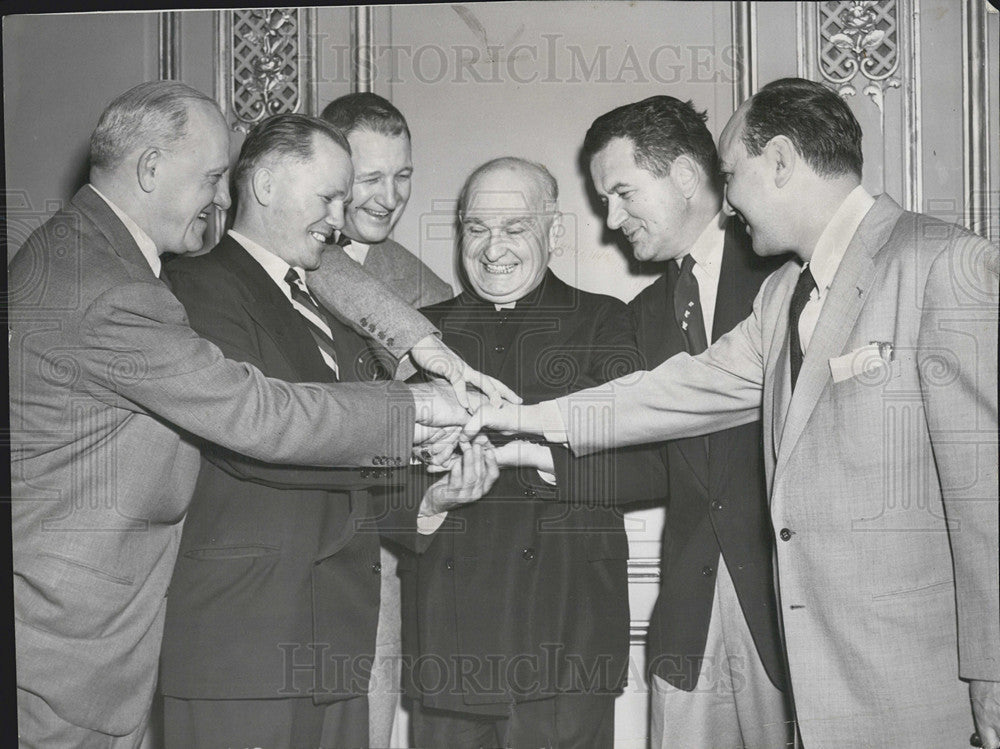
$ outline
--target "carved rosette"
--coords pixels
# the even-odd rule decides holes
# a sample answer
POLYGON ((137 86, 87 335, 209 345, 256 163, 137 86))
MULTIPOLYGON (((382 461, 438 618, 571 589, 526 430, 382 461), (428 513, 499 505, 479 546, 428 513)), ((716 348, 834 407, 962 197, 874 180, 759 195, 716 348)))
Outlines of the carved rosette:
POLYGON ((881 111, 884 89, 897 88, 902 84, 895 75, 899 66, 899 17, 900 3, 895 0, 828 0, 818 4, 820 40, 818 66, 822 78, 842 96, 854 96, 857 92, 854 83, 858 76, 867 81, 863 90, 881 111))
POLYGON ((260 8, 231 11, 231 72, 230 109, 235 119, 234 130, 246 132, 257 122, 273 114, 300 111, 305 72, 300 64, 300 36, 302 29, 298 8, 260 8))

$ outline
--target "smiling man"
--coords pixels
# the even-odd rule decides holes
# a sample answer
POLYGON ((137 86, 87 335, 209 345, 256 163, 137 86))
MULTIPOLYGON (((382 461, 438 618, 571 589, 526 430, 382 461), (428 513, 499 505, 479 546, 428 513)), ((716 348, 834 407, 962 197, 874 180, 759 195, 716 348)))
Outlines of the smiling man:
MULTIPOLYGON (((265 746, 359 747, 368 745, 367 687, 379 605, 379 543, 377 533, 360 526, 379 513, 371 492, 400 474, 380 468, 355 471, 273 466, 204 444, 202 466, 185 527, 169 597, 161 661, 166 747, 265 746)), ((264 120, 246 138, 233 176, 239 198, 233 230, 209 254, 168 263, 168 274, 194 328, 235 360, 250 362, 268 375, 292 381, 346 382, 374 377, 367 341, 320 306, 303 283, 303 272, 317 267, 334 231, 342 227, 353 175, 348 146, 342 135, 323 120, 289 113, 264 120)), ((466 497, 476 496, 475 480, 463 486, 466 497)))
POLYGON ((888 195, 870 196, 862 185, 862 130, 845 100, 818 82, 792 78, 772 81, 736 110, 720 137, 720 166, 727 180, 724 206, 747 219, 756 252, 767 255, 790 249, 797 257, 764 281, 749 316, 696 357, 681 352, 641 377, 535 406, 487 409, 489 426, 566 437, 576 454, 737 426, 762 418, 762 448, 775 547, 777 594, 797 723, 806 747, 905 746, 936 747, 965 745, 974 726, 987 749, 1000 748, 1000 586, 998 582, 997 362, 998 250, 986 240, 929 216, 903 211, 888 195))
MULTIPOLYGON (((408 460, 414 428, 407 412, 420 393, 392 383, 292 384, 264 377, 256 367, 226 359, 220 349, 191 330, 183 307, 160 277, 162 253, 190 253, 201 249, 204 230, 216 207, 228 209, 229 136, 226 123, 214 100, 179 82, 160 81, 141 84, 115 98, 104 111, 91 138, 90 183, 30 237, 9 265, 12 523, 19 732, 23 745, 53 747, 135 747, 143 738, 155 683, 167 588, 200 463, 195 436, 261 460, 319 466, 403 465, 408 460)), ((308 255, 331 226, 320 212, 309 215, 296 239, 308 255)), ((432 401, 426 413, 444 417, 448 402, 432 401)), ((451 423, 463 423, 466 415, 452 399, 451 423)), ((337 189, 347 195, 349 173, 337 189)))
MULTIPOLYGON (((793 735, 773 584, 772 544, 760 447, 760 422, 755 422, 705 436, 659 444, 656 479, 666 511, 660 593, 650 621, 647 658, 650 670, 652 747, 673 747, 779 747, 787 745, 793 735)), ((619 107, 597 118, 583 141, 594 188, 607 208, 607 228, 624 232, 637 260, 668 262, 663 274, 629 303, 638 345, 650 368, 681 351, 697 354, 748 315, 761 282, 786 259, 762 259, 753 253, 743 223, 723 215, 717 152, 704 115, 691 104, 662 94, 619 107)))
MULTIPOLYGON (((350 144, 354 175, 351 200, 345 211, 345 222, 337 241, 346 255, 360 265, 369 276, 380 281, 399 298, 416 309, 452 298, 453 290, 413 253, 389 237, 402 215, 410 196, 413 171, 410 130, 402 113, 386 99, 371 92, 359 92, 336 98, 325 107, 321 116, 344 134, 350 144)), ((373 746, 389 745, 395 715, 399 701, 400 596, 396 554, 390 549, 382 548, 382 587, 378 642, 370 698, 371 735, 373 746)), ((331 246, 327 262, 336 258, 329 257, 340 249, 331 246)))
MULTIPOLYGON (((607 454, 576 460, 565 450, 511 441, 496 450, 503 469, 495 487, 480 501, 481 507, 455 510, 421 557, 403 563, 404 621, 408 692, 415 700, 414 733, 417 746, 474 749, 485 746, 599 749, 613 745, 615 698, 624 684, 628 650, 627 545, 621 513, 612 505, 614 492, 608 488, 618 474, 642 471, 607 454)), ((547 268, 561 228, 556 181, 542 165, 509 156, 481 165, 468 179, 459 199, 461 259, 469 290, 451 300, 422 310, 441 330, 445 341, 471 364, 534 401, 602 382, 637 365, 637 355, 625 305, 616 299, 571 288, 547 268)))

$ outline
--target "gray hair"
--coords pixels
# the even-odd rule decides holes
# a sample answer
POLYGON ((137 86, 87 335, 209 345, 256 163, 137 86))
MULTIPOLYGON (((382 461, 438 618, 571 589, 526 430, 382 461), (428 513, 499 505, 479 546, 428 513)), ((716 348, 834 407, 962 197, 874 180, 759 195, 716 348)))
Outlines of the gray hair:
POLYGON ((116 97, 103 112, 90 139, 90 161, 92 169, 114 169, 129 152, 139 147, 151 145, 168 146, 175 144, 187 135, 188 113, 190 104, 195 101, 205 102, 218 109, 217 105, 210 97, 180 82, 164 80, 141 83, 116 97))
POLYGON ((523 170, 531 177, 545 206, 545 211, 554 210, 558 195, 558 185, 556 180, 546 167, 540 163, 517 157, 506 156, 493 159, 477 167, 469 176, 465 182, 459 196, 458 207, 459 217, 465 212, 471 186, 480 176, 500 169, 523 170))

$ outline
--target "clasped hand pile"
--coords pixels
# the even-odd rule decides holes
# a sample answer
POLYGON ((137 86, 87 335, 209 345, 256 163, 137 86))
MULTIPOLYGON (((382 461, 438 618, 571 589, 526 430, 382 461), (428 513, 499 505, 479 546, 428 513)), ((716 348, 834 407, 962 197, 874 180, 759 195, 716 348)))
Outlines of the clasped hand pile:
POLYGON ((485 433, 490 430, 510 434, 517 432, 519 396, 501 382, 474 370, 437 338, 428 338, 409 352, 415 364, 429 374, 442 379, 410 386, 416 407, 413 455, 432 473, 446 474, 430 487, 424 498, 424 510, 432 514, 444 512, 452 508, 478 499, 491 489, 498 477, 500 468, 521 466, 552 472, 551 454, 546 446, 518 439, 494 447, 485 433))

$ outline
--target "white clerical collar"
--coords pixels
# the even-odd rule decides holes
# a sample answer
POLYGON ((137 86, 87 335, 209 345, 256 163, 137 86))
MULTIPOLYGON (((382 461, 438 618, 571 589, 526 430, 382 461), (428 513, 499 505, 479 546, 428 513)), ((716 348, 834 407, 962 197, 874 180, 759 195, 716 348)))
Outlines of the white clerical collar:
MULTIPOLYGON (((284 259, 269 251, 257 243, 232 229, 227 233, 242 246, 258 263, 281 290, 285 296, 291 299, 291 289, 284 279, 291 267, 284 259)), ((302 268, 293 268, 304 282, 305 276, 302 268)))
POLYGON ((494 304, 495 310, 498 311, 502 309, 514 309, 516 305, 516 300, 511 302, 502 304, 494 304))
MULTIPOLYGON (((687 254, 691 255, 697 265, 701 267, 711 278, 718 280, 720 274, 721 264, 725 241, 725 222, 723 214, 719 212, 711 220, 696 240, 687 254)), ((675 259, 679 267, 682 262, 683 255, 675 259)))
POLYGON ((155 275, 160 276, 162 265, 155 243, 140 226, 110 199, 94 186, 90 184, 91 189, 102 199, 122 222, 133 239, 155 275))
POLYGON ((841 204, 823 231, 818 240, 808 264, 821 296, 830 285, 853 237, 863 219, 875 202, 862 186, 858 185, 848 195, 841 204))

